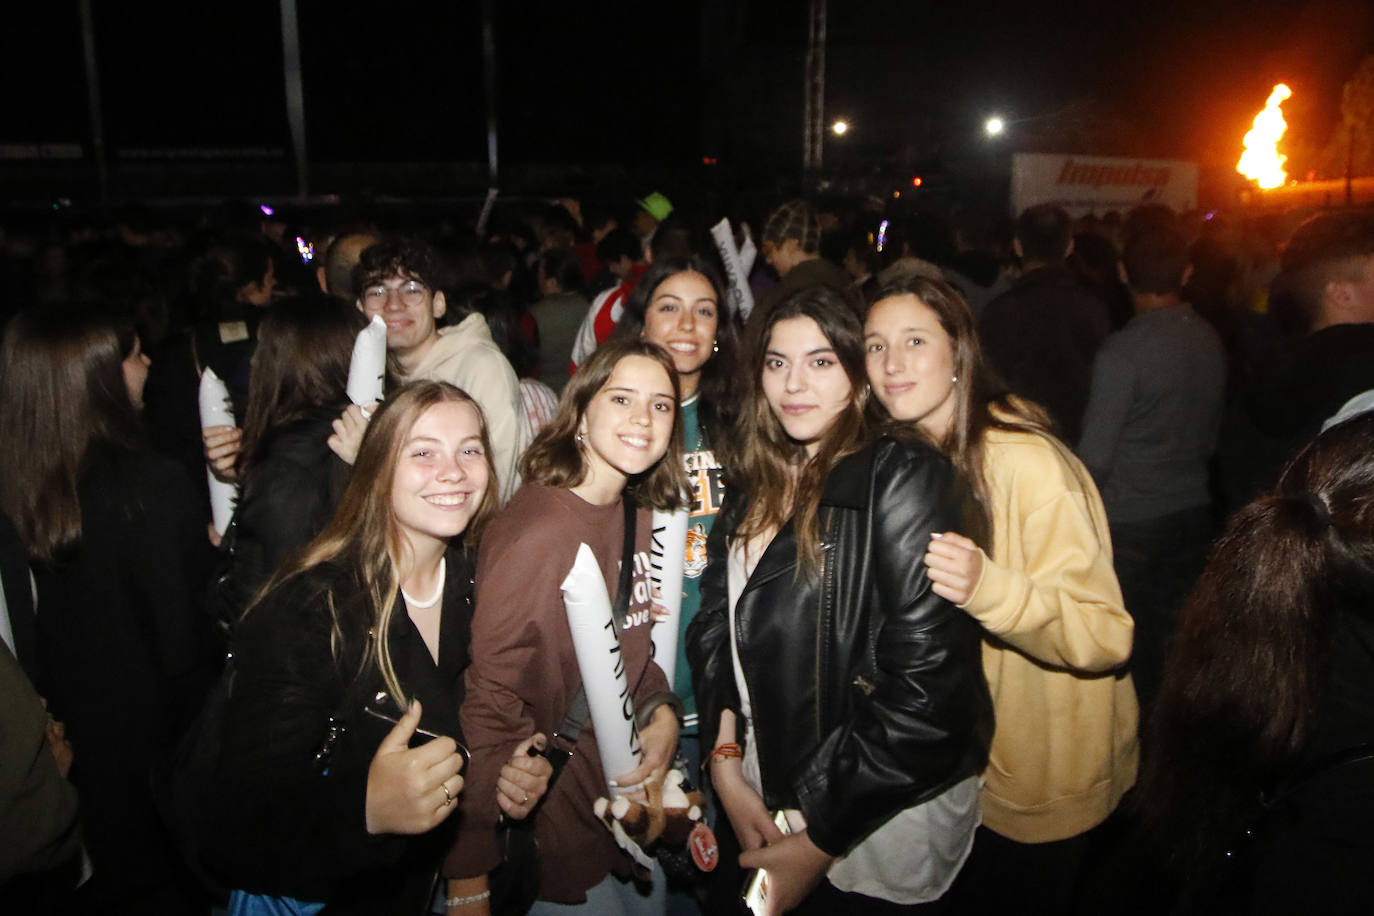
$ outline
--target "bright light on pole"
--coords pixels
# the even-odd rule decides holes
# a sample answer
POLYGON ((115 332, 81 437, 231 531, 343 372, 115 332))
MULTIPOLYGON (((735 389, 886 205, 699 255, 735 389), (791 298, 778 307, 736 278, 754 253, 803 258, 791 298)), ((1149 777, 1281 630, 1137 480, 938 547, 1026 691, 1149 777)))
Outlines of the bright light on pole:
POLYGON ((993 137, 1001 135, 1005 130, 1005 122, 1000 116, 994 116, 987 119, 985 123, 985 131, 988 136, 993 137))
POLYGON ((850 126, 847 121, 840 119, 842 120, 837 120, 831 125, 831 129, 834 134, 838 136, 842 136, 848 132, 850 126))

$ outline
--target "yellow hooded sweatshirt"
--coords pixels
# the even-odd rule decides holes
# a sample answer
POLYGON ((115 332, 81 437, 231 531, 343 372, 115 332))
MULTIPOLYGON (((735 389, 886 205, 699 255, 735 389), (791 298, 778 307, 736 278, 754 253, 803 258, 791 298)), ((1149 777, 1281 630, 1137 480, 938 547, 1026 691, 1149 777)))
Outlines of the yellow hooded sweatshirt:
POLYGON ((1132 648, 1133 630, 1114 571, 1106 516, 1099 494, 1084 466, 1060 442, 1038 434, 991 429, 984 436, 984 472, 989 492, 992 557, 984 555, 981 576, 964 608, 984 626, 983 664, 994 702, 996 723, 983 797, 983 824, 1005 837, 1023 843, 1049 842, 1073 837, 1103 822, 1135 780, 1138 760, 1136 695, 1130 676, 1123 670, 1132 648))

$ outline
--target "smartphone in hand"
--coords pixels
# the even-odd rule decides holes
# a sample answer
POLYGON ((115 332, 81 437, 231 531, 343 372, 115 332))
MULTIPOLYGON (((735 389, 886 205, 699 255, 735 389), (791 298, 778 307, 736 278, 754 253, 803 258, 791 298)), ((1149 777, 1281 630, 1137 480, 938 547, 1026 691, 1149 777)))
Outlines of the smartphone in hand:
MULTIPOLYGON (((768 875, 765 869, 753 869, 746 874, 742 894, 743 901, 747 909, 756 916, 764 916, 768 896, 768 875)), ((775 824, 783 834, 792 834, 792 829, 784 811, 776 812, 773 819, 775 824)))

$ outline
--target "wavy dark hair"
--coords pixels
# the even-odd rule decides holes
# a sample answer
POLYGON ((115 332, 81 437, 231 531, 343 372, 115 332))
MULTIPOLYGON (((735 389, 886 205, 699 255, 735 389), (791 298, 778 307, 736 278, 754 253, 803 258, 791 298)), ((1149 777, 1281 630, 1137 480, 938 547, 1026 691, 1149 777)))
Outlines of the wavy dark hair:
POLYGON ((778 528, 794 518, 800 574, 811 576, 820 569, 819 505, 826 478, 840 459, 856 451, 872 438, 873 428, 866 407, 869 398, 862 327, 848 300, 830 287, 818 286, 797 291, 780 302, 750 339, 747 386, 741 415, 741 441, 730 484, 745 493, 748 507, 736 534, 745 541, 778 528), (762 370, 772 330, 780 321, 805 317, 815 322, 829 343, 852 386, 849 402, 825 433, 816 454, 808 460, 805 447, 790 438, 769 404, 762 386, 762 370))
POLYGON ((135 449, 143 442, 140 420, 128 391, 122 365, 138 339, 133 325, 90 304, 61 304, 22 311, 9 322, 0 351, 0 389, 6 394, 0 401, 0 458, 6 470, 0 476, 0 508, 10 517, 32 559, 49 563, 82 538, 82 519, 78 489, 92 451, 101 445, 135 449))
POLYGON ((699 387, 698 416, 707 448, 729 450, 734 438, 730 431, 737 420, 737 397, 732 397, 743 331, 739 316, 720 273, 712 261, 698 254, 656 261, 648 268, 626 300, 622 317, 616 331, 617 335, 626 338, 638 338, 643 335, 647 310, 658 287, 669 278, 684 272, 696 273, 707 279, 717 298, 716 350, 703 366, 699 387))
POLYGON ((674 398, 674 421, 666 453, 652 468, 627 483, 626 492, 642 506, 667 511, 684 507, 689 488, 683 461, 681 412, 675 407, 680 399, 679 379, 671 358, 660 346, 635 338, 609 340, 597 349, 569 380, 561 395, 556 415, 538 434, 520 460, 520 470, 523 482, 567 489, 578 485, 587 477, 584 447, 578 440, 578 428, 593 397, 601 390, 620 361, 629 356, 643 356, 653 360, 664 368, 672 385, 674 398))
POLYGON ((442 266, 435 250, 427 243, 417 238, 405 236, 388 236, 363 250, 351 272, 351 283, 355 298, 360 299, 366 288, 395 276, 417 280, 433 291, 442 287, 442 266))
POLYGON ((336 407, 341 411, 347 402, 346 389, 353 346, 359 331, 366 326, 367 319, 352 305, 325 295, 287 299, 270 309, 259 325, 257 347, 252 358, 248 405, 243 425, 243 444, 236 463, 240 475, 246 475, 262 454, 273 431, 301 418, 317 407, 336 407))
POLYGON ((1172 866, 1184 881, 1203 877, 1222 862, 1225 851, 1259 810, 1262 791, 1274 788, 1297 769, 1321 714, 1327 682, 1333 618, 1342 607, 1366 614, 1374 580, 1374 414, 1364 414, 1333 427, 1308 445, 1288 466, 1275 489, 1234 514, 1180 615, 1167 660, 1162 689, 1151 720, 1134 807, 1144 826, 1170 855, 1172 866))

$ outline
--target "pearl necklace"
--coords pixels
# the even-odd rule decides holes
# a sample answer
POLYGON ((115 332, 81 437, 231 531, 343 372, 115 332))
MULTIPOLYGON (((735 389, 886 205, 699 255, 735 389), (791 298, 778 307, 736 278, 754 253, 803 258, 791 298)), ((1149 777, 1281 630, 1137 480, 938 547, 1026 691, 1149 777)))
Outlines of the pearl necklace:
POLYGON ((446 563, 441 561, 439 572, 437 587, 432 597, 425 601, 421 601, 413 597, 402 586, 401 590, 403 597, 409 606, 419 609, 427 609, 436 605, 442 597, 444 591, 446 574, 446 563))

